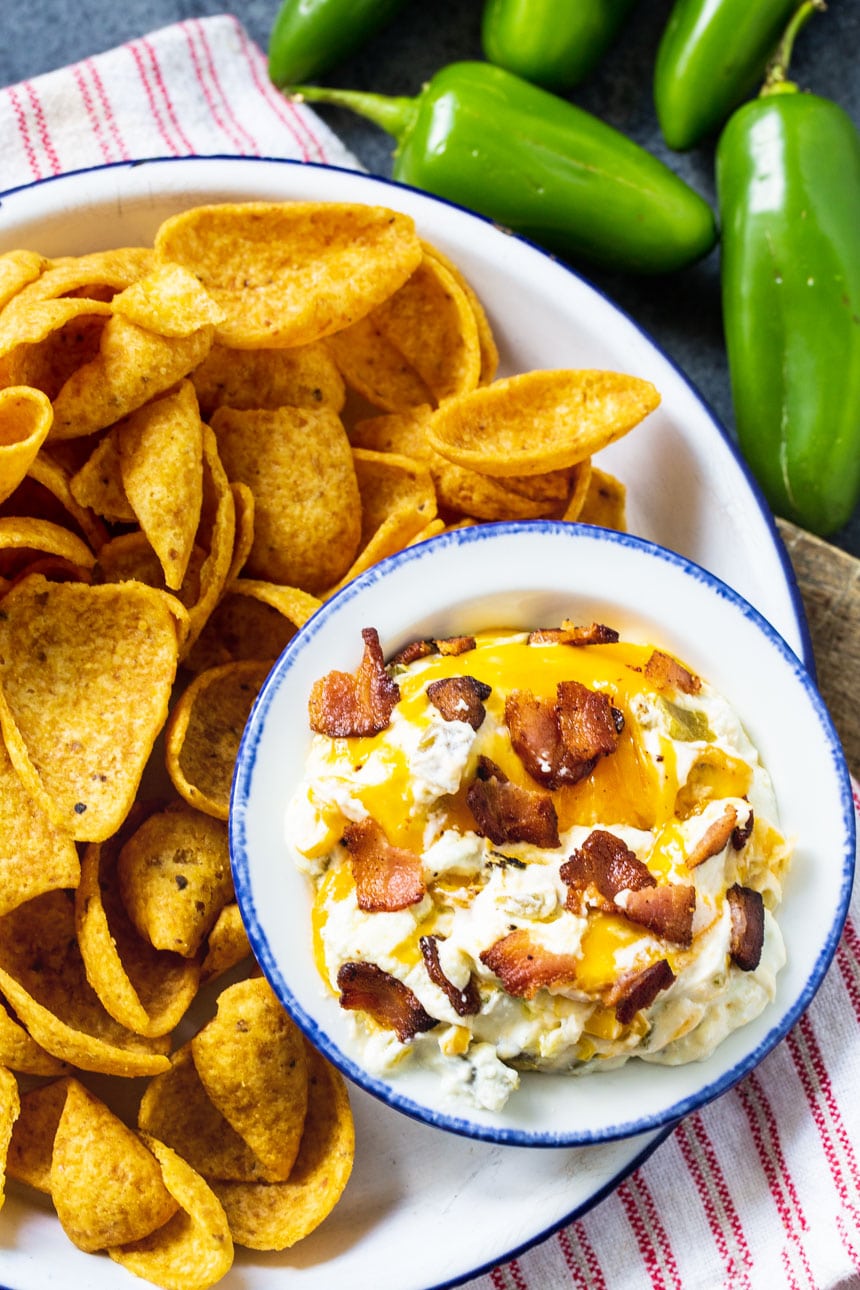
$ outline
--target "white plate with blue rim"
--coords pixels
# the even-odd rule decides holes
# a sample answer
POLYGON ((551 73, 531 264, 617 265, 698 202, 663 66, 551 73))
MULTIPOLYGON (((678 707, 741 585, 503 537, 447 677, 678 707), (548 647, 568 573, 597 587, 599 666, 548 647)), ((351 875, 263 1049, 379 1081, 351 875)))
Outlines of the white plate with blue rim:
MULTIPOLYGON (((808 634, 796 584, 767 507, 732 444, 692 386, 640 328, 587 282, 535 248, 467 212, 407 188, 357 173, 284 161, 237 158, 189 158, 127 163, 62 176, 1 195, 0 250, 23 246, 54 256, 149 241, 162 218, 200 202, 259 199, 350 200, 389 205, 414 216, 420 233, 457 261, 483 300, 499 343, 503 373, 538 367, 603 367, 624 370, 653 381, 662 394, 661 407, 643 427, 601 454, 599 463, 628 485, 628 521, 631 532, 679 552, 738 590, 777 630, 796 654, 811 663, 808 634)), ((258 1290, 295 1285, 323 1288, 342 1281, 357 1290, 410 1290, 459 1282, 523 1249, 596 1203, 650 1153, 669 1129, 665 1126, 600 1144, 550 1149, 505 1146, 439 1130, 392 1110, 356 1085, 351 1090, 357 1132, 357 1166, 340 1204, 322 1227, 293 1250, 277 1256, 239 1255, 223 1285, 258 1290), (445 1239, 426 1239, 439 1223, 445 1239)), ((80 1289, 141 1284, 106 1260, 83 1255, 69 1244, 45 1200, 12 1184, 3 1214, 0 1283, 14 1290, 39 1290, 52 1281, 80 1289)))

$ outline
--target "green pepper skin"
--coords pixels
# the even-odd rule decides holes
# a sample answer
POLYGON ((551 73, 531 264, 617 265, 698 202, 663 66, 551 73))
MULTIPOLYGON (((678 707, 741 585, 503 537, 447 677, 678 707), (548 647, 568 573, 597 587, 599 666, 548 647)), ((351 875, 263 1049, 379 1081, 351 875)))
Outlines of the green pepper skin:
POLYGON ((716 240, 715 215, 707 202, 655 157, 594 116, 496 66, 483 62, 454 63, 436 73, 416 99, 396 98, 311 86, 292 91, 298 99, 347 107, 375 121, 398 139, 393 168, 394 178, 477 211, 567 257, 633 273, 664 273, 682 268, 709 252, 716 240))
POLYGON ((660 126, 668 146, 684 152, 715 132, 723 124, 733 110, 760 87, 766 67, 792 14, 797 8, 798 0, 676 0, 659 45, 654 74, 654 100, 660 126))
POLYGON ((848 520, 860 495, 860 136, 847 114, 834 102, 807 93, 771 93, 740 108, 728 122, 717 148, 717 185, 723 231, 722 270, 723 315, 739 445, 775 512, 821 535, 832 532, 848 520))
POLYGON ((598 63, 610 46, 634 0, 572 0, 559 4, 558 0, 486 0, 482 18, 482 43, 485 56, 489 61, 547 89, 558 91, 568 90, 579 84, 598 63))
POLYGON ((282 87, 300 80, 314 79, 332 68, 393 17, 405 0, 283 0, 271 31, 268 54, 270 78, 276 86, 282 87))

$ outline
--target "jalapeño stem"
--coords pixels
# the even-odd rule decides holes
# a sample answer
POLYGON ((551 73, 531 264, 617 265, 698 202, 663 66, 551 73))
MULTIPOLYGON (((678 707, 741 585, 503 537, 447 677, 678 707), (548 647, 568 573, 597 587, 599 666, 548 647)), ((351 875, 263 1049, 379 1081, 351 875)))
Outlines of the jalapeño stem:
POLYGON ((371 121, 396 139, 400 143, 413 125, 419 102, 415 98, 387 96, 372 93, 309 85, 286 88, 284 92, 288 98, 296 102, 322 103, 349 109, 371 121))
POLYGON ((803 0, 789 22, 768 67, 764 83, 761 90, 762 95, 797 92, 797 84, 787 80, 787 74, 791 59, 796 38, 814 12, 827 10, 825 0, 803 0))

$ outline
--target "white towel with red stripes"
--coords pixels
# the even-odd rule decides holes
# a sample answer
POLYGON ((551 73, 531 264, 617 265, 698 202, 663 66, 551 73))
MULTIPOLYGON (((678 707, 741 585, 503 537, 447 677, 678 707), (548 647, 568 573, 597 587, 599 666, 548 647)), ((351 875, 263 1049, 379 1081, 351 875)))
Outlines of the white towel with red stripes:
MULTIPOLYGON (((595 1208, 525 1254, 470 1283, 468 1290, 644 1290, 860 1290, 860 883, 835 958, 816 999, 791 1033, 750 1076, 712 1105, 684 1120, 650 1159, 595 1208)), ((180 22, 67 68, 0 90, 0 191, 77 168, 158 155, 231 154, 286 157, 358 168, 357 161, 312 111, 284 100, 268 81, 265 57, 233 15, 180 22)))

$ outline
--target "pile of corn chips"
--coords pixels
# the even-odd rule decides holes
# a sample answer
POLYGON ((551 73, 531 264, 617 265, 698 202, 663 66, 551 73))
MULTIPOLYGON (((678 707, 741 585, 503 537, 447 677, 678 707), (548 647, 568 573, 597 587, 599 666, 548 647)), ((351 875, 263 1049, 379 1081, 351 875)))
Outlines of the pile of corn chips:
POLYGON ((199 207, 165 221, 150 248, 130 248, 52 260, 28 250, 0 255, 0 1041, 0 1204, 3 1171, 49 1195, 69 1239, 162 1286, 196 1290, 219 1281, 232 1264, 234 1243, 265 1251, 289 1248, 328 1216, 351 1174, 354 1129, 344 1081, 302 1038, 254 966, 232 888, 226 825, 234 759, 249 710, 275 658, 323 599, 381 558, 450 527, 490 520, 546 517, 624 527, 624 488, 590 462, 593 454, 640 422, 660 401, 647 381, 603 371, 550 371, 496 379, 498 354, 486 313, 456 267, 418 237, 411 219, 385 208, 320 202, 199 207), (130 1114, 110 1106, 105 1086, 130 1088, 134 1076, 149 1079, 130 1114))

